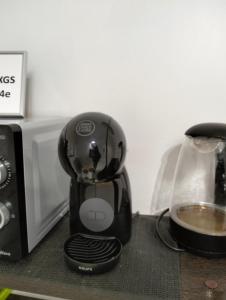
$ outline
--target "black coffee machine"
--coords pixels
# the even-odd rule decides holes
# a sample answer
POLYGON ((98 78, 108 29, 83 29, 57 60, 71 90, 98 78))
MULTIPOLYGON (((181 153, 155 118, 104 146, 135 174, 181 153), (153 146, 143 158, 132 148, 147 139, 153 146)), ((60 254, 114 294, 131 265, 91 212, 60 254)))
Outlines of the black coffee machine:
POLYGON ((65 258, 68 264, 74 269, 81 272, 92 273, 98 273, 103 272, 111 268, 118 261, 121 251, 122 244, 124 244, 130 239, 131 231, 131 195, 129 181, 124 164, 126 149, 126 142, 124 134, 121 128, 117 122, 109 116, 101 113, 91 112, 79 115, 74 118, 66 125, 61 134, 59 142, 59 157, 62 165, 66 172, 71 176, 70 197, 70 232, 72 236, 65 242, 65 258))

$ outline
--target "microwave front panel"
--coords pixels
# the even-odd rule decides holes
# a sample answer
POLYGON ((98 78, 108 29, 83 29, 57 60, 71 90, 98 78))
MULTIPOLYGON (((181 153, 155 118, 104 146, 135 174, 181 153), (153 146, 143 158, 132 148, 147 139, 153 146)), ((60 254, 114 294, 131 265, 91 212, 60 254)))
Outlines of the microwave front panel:
POLYGON ((24 180, 23 169, 22 138, 21 128, 17 125, 0 125, 0 258, 6 258, 12 260, 19 260, 27 251, 26 217, 25 212, 24 180))
POLYGON ((68 209, 68 197, 70 180, 68 175, 64 171, 61 166, 58 157, 58 139, 63 125, 61 126, 47 126, 43 128, 33 128, 32 130, 24 132, 23 140, 25 175, 25 186, 26 202, 27 220, 28 242, 28 247, 29 253, 37 244, 46 234, 62 217, 68 209))

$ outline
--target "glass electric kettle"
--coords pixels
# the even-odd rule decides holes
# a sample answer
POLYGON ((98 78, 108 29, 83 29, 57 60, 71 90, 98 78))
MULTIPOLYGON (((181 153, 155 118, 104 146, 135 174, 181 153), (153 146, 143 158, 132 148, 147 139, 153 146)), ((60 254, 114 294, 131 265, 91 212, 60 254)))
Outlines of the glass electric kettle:
POLYGON ((181 147, 178 159, 174 178, 171 198, 170 217, 170 231, 172 235, 181 247, 187 250, 204 256, 217 257, 226 256, 226 124, 212 123, 206 123, 194 126, 187 130, 185 140, 181 147))

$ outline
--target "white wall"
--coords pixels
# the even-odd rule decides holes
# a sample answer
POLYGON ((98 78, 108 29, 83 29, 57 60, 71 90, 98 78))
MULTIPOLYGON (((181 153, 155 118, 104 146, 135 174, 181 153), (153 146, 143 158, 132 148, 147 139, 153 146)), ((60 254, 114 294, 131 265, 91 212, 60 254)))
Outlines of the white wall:
POLYGON ((169 149, 180 143, 185 129, 196 123, 208 121, 226 122, 226 2, 222 0, 71 0, 0 0, 0 50, 27 50, 29 54, 28 67, 29 84, 28 89, 28 113, 33 116, 54 115, 75 115, 84 111, 101 111, 111 115, 120 122, 126 134, 128 142, 127 166, 131 179, 133 195, 133 209, 145 213, 150 213, 151 202, 159 199, 163 202, 168 202, 168 192, 171 185, 172 172, 179 147, 172 153, 173 160, 167 163, 168 171, 164 172, 164 153, 173 152, 169 149), (167 173, 164 184, 155 181, 167 173))

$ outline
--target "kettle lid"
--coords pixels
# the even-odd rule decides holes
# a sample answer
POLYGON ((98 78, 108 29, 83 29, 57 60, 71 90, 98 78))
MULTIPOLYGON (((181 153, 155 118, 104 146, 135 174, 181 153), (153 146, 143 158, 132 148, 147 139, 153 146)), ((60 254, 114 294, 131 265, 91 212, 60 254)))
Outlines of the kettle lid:
POLYGON ((196 137, 216 138, 219 138, 223 140, 226 140, 226 124, 222 123, 200 123, 202 124, 198 124, 191 127, 185 132, 185 135, 190 136, 195 138, 196 137))

